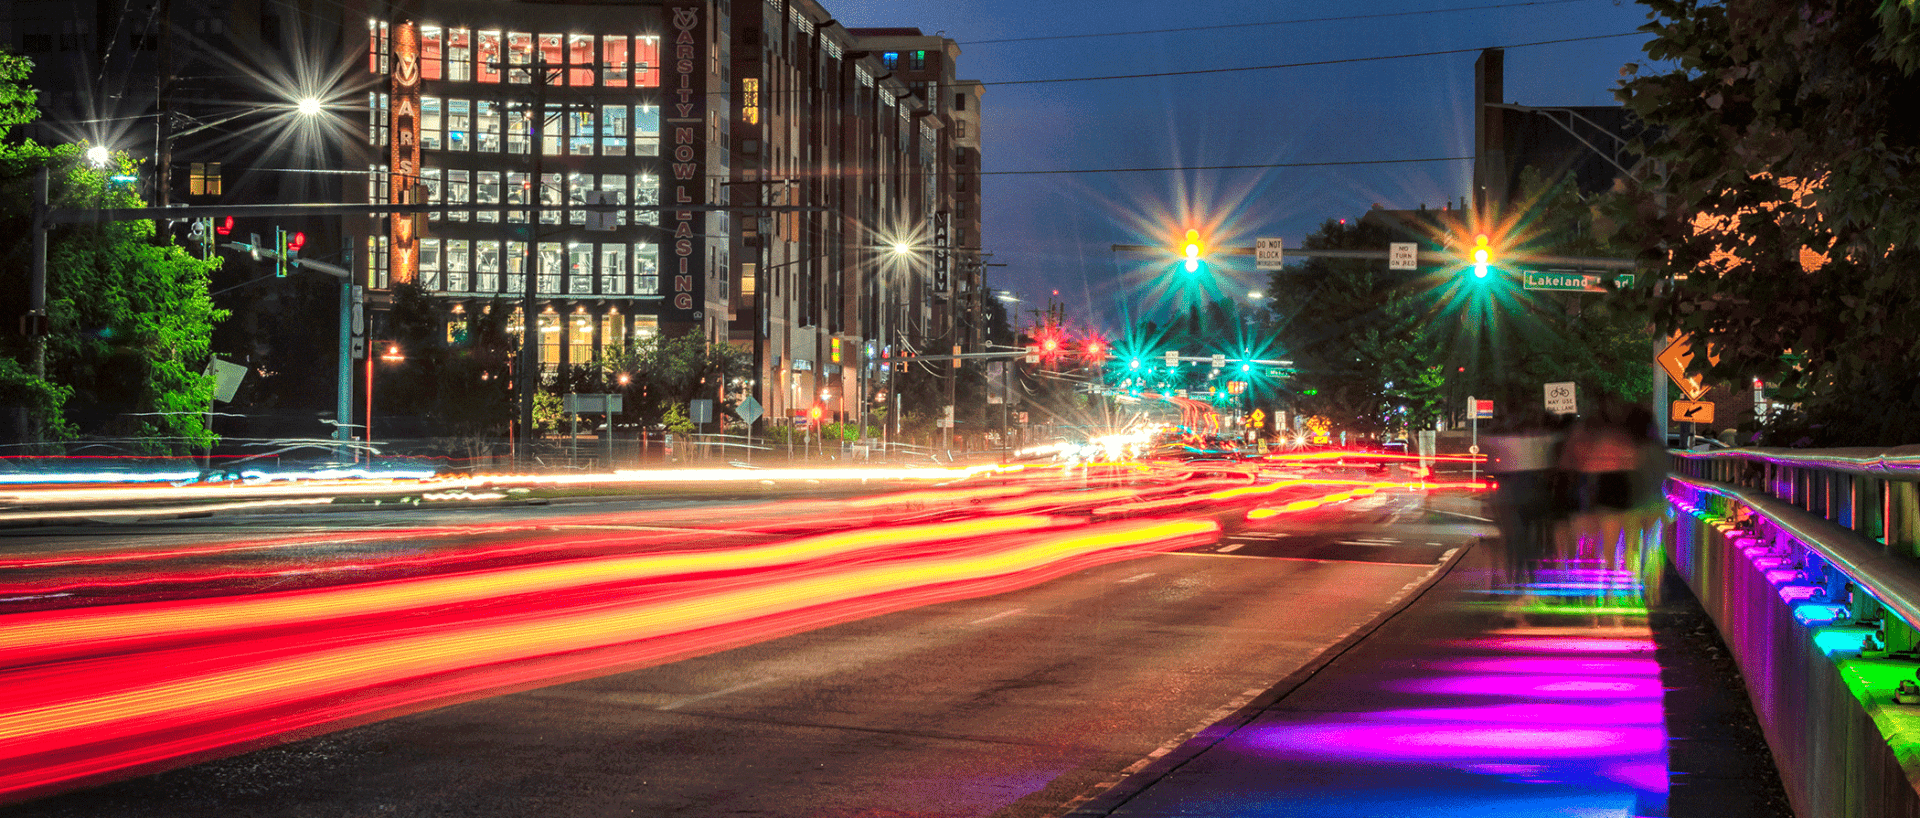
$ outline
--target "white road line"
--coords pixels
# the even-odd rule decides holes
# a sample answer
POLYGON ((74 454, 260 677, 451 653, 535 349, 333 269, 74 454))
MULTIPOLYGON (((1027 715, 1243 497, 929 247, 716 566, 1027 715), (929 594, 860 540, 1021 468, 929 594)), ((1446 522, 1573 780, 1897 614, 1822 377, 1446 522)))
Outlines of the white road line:
POLYGON ((751 681, 720 690, 693 696, 681 698, 658 707, 657 710, 674 710, 687 705, 726 695, 762 684, 767 680, 751 681))
POLYGON ((1228 543, 1215 550, 1218 553, 1229 553, 1237 550, 1247 544, 1245 543, 1234 543, 1228 543))
POLYGON ((1149 572, 1140 574, 1117 581, 1118 584, 1123 584, 1132 583, 1154 576, 1156 572, 1149 572))
POLYGON ((1242 532, 1235 535, 1242 538, 1263 539, 1285 539, 1295 535, 1283 532, 1242 532))
POLYGON ((1026 608, 1015 608, 997 613, 981 619, 968 623, 971 626, 976 626, 1019 614, 1025 612, 1026 608))
POLYGON ((1491 519, 1463 513, 1449 511, 1442 509, 1430 509, 1434 513, 1443 514, 1489 523, 1493 521, 1491 519))
POLYGON ((1335 541, 1339 544, 1355 545, 1374 546, 1392 546, 1400 544, 1398 540, 1348 540, 1344 541, 1335 541))

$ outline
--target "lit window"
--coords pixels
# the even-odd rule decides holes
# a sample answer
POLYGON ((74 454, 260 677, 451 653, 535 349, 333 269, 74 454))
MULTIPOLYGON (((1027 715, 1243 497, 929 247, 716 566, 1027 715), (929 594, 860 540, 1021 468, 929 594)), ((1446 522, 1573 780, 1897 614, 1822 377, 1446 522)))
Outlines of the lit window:
POLYGON ((742 119, 745 125, 759 125, 760 117, 759 107, 760 103, 760 80, 756 78, 742 78, 742 119))
POLYGON ((885 52, 882 56, 883 67, 889 70, 893 70, 897 68, 899 56, 898 52, 885 52))
POLYGON ((222 192, 221 163, 192 163, 190 170, 189 193, 194 196, 219 196, 222 192))

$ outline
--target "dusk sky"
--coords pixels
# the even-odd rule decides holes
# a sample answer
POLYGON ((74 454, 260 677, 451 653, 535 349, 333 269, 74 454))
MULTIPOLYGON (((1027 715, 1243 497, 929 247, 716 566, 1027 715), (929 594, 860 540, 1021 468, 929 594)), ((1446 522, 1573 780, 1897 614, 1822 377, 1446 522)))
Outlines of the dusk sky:
MULTIPOLYGON (((1396 209, 1457 203, 1470 194, 1471 162, 1459 160, 1346 165, 1094 173, 1098 169, 1363 162, 1471 157, 1473 65, 1481 48, 1506 47, 1506 102, 1540 106, 1609 105, 1624 63, 1644 62, 1646 7, 1616 0, 1367 0, 1330 4, 1228 0, 1182 3, 1132 0, 832 0, 827 7, 848 27, 912 26, 959 42, 961 76, 986 83, 983 111, 983 247, 993 254, 988 286, 1015 291, 1029 309, 1058 289, 1071 324, 1112 326, 1120 313, 1154 313, 1156 298, 1193 289, 1164 287, 1172 258, 1111 252, 1113 243, 1171 245, 1188 226, 1211 233, 1214 246, 1252 246, 1256 237, 1281 237, 1290 248, 1328 219, 1361 217, 1373 203, 1396 209), (1060 82, 1046 80, 1282 65, 1318 61, 1348 62, 1219 73, 1060 82)), ((1265 278, 1245 255, 1214 265, 1222 294, 1264 288, 1265 278)))

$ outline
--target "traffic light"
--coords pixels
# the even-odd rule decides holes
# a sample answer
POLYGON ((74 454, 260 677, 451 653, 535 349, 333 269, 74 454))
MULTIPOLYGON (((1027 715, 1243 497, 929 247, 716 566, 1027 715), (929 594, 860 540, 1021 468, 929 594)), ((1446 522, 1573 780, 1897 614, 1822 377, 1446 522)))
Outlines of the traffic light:
POLYGON ((306 240, 304 232, 298 231, 293 231, 288 236, 286 248, 289 259, 297 259, 299 254, 303 248, 306 240))
POLYGON ((1488 234, 1481 233, 1476 236, 1472 254, 1474 274, 1476 278, 1486 278, 1488 271, 1488 265, 1491 254, 1488 234))
POLYGON ((1084 349, 1084 354, 1087 359, 1091 361, 1098 361, 1104 358, 1106 353, 1106 347, 1103 342, 1097 339, 1089 339, 1086 343, 1084 349))
POLYGON ((824 409, 820 404, 816 402, 810 408, 808 412, 808 417, 811 425, 818 428, 824 413, 824 409))
POLYGON ((228 236, 232 235, 234 224, 234 218, 230 215, 211 220, 214 225, 214 231, 217 235, 224 236, 228 236))
POLYGON ((1188 229, 1185 233, 1185 237, 1182 248, 1185 259, 1184 265, 1187 272, 1197 272, 1199 264, 1199 260, 1204 251, 1198 229, 1188 229))

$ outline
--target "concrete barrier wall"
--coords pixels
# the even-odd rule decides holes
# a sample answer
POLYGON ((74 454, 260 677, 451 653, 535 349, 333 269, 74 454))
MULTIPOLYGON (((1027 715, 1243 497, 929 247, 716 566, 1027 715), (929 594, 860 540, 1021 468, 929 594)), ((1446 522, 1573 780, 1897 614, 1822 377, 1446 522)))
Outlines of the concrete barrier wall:
POLYGON ((1920 815, 1920 790, 1915 787, 1915 750, 1920 744, 1920 705, 1896 704, 1893 700, 1900 678, 1913 679, 1918 658, 1877 652, 1869 634, 1883 633, 1882 623, 1856 615, 1883 614, 1869 599, 1831 599, 1835 579, 1824 564, 1763 519, 1721 498, 1705 498, 1676 493, 1671 558, 1718 627, 1740 669, 1796 814, 1802 818, 1920 815), (1849 603, 1847 613, 1829 623, 1820 623, 1820 604, 1849 603))

